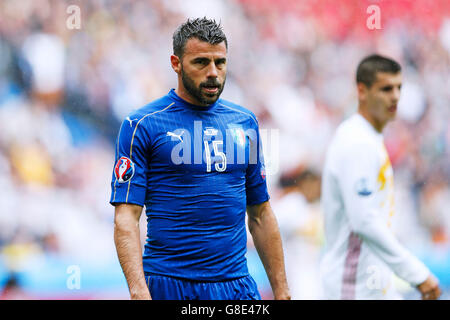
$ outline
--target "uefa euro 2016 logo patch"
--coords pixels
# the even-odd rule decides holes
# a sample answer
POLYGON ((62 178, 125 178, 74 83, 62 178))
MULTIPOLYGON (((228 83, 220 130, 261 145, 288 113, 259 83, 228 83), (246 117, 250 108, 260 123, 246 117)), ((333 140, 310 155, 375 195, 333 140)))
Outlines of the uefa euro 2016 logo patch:
POLYGON ((363 197, 370 196, 372 193, 372 188, 370 188, 369 183, 367 178, 361 178, 356 182, 355 187, 356 193, 360 196, 365 196, 363 197))
POLYGON ((114 169, 115 175, 116 178, 119 183, 123 183, 129 181, 132 177, 134 175, 135 169, 134 164, 129 158, 125 157, 121 157, 117 162, 114 169))

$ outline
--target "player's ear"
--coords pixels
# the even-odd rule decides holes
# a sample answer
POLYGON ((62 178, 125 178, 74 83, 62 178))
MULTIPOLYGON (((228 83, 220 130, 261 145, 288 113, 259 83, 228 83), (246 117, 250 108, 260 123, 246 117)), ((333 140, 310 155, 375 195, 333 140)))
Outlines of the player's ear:
POLYGON ((358 99, 358 100, 362 101, 366 100, 368 89, 367 87, 364 83, 360 82, 358 84, 357 82, 358 99))
POLYGON ((180 73, 181 69, 181 61, 179 57, 175 55, 171 55, 170 59, 171 63, 171 65, 174 71, 178 74, 180 73))

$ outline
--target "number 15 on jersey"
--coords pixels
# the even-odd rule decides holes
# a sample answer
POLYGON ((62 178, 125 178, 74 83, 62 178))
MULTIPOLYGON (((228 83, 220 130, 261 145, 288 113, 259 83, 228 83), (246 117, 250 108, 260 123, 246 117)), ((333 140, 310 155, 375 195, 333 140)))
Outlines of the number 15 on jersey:
MULTIPOLYGON (((226 156, 223 152, 219 151, 219 146, 223 146, 223 141, 217 140, 213 140, 212 143, 214 154, 215 163, 214 164, 215 170, 218 172, 223 172, 226 170, 227 164, 226 160, 226 156), (220 157, 220 161, 215 160, 220 157)), ((208 141, 204 141, 205 151, 207 170, 207 172, 211 172, 212 168, 212 162, 211 151, 210 146, 208 141)))

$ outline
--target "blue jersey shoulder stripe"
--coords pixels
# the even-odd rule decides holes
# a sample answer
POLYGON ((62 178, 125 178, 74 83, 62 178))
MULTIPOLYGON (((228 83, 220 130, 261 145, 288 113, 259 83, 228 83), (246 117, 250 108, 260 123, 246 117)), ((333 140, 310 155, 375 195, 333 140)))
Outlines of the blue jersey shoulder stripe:
MULTIPOLYGON (((134 139, 136 132, 137 129, 142 120, 149 116, 153 115, 157 113, 162 112, 166 110, 176 103, 174 102, 168 105, 168 106, 161 110, 155 111, 144 116, 138 121, 134 130, 133 133, 130 146, 130 160, 132 160, 132 151, 134 139)), ((128 202, 128 199, 131 182, 131 178, 130 181, 128 183, 127 193, 125 201, 128 202)))
MULTIPOLYGON (((130 145, 130 161, 132 157, 132 155, 134 138, 138 127, 141 121, 147 117, 157 113, 162 112, 166 110, 173 105, 174 105, 174 102, 173 102, 167 106, 163 109, 152 112, 145 115, 141 117, 141 118, 137 123, 135 129, 134 129, 130 145)), ((130 189, 131 179, 128 183, 127 193, 125 201, 127 204, 130 189)), ((116 191, 116 186, 117 178, 114 184, 114 191, 113 202, 115 201, 116 191)), ((119 142, 122 127, 119 130, 118 136, 118 140, 119 142)), ((117 154, 119 153, 118 142, 117 144, 117 154)))
POLYGON ((147 117, 166 110, 170 107, 176 103, 174 102, 168 105, 168 106, 161 110, 155 111, 151 113, 147 114, 140 119, 137 123, 132 136, 130 148, 130 161, 132 157, 132 153, 133 143, 136 131, 139 125, 142 121, 143 120, 147 117))

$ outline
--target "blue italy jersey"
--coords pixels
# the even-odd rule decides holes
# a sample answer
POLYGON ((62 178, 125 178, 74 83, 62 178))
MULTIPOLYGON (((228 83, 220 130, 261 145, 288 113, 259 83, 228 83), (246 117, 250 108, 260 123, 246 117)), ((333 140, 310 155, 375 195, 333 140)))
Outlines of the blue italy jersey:
POLYGON ((247 276, 245 214, 247 205, 261 204, 269 199, 257 119, 251 111, 222 99, 207 107, 192 105, 180 98, 173 89, 167 95, 131 113, 122 123, 116 145, 116 160, 112 180, 111 204, 127 203, 145 206, 148 226, 147 238, 143 257, 144 271, 155 274, 204 281, 215 281, 247 276))

